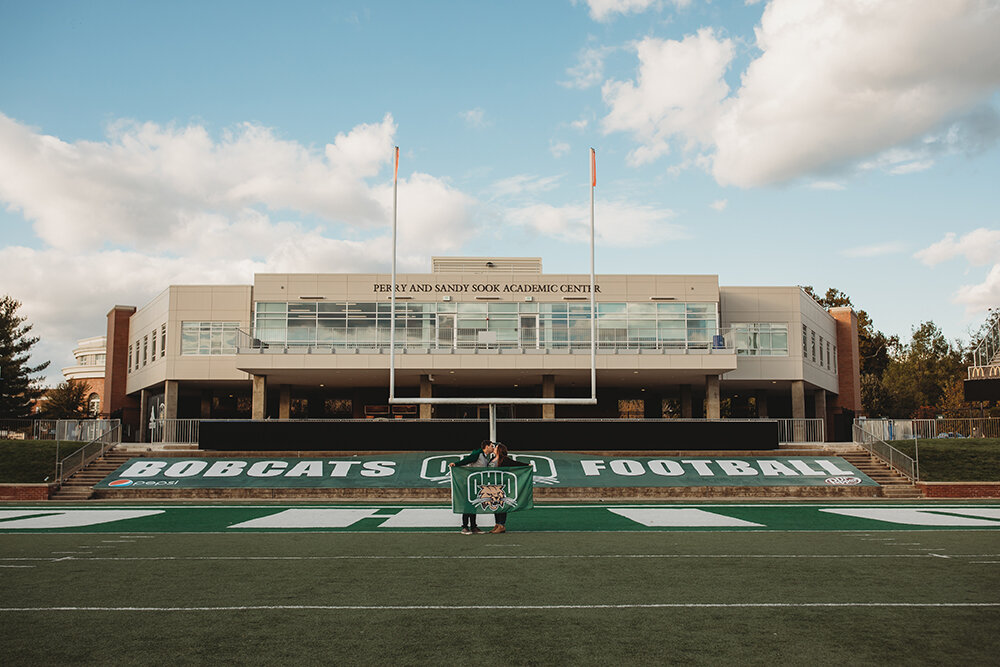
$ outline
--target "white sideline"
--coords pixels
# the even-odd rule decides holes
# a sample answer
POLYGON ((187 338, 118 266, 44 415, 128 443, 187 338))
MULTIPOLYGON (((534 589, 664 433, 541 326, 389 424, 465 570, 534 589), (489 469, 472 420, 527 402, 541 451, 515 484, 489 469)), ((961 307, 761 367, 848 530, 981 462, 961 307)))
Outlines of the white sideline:
MULTIPOLYGON (((695 608, 866 608, 981 608, 1000 607, 1000 602, 925 603, 920 602, 804 602, 800 603, 673 603, 527 605, 491 605, 490 610, 644 609, 695 608)), ((461 611, 482 609, 482 605, 250 605, 246 606, 182 607, 95 607, 91 606, 17 607, 0 607, 0 612, 42 612, 65 611, 159 612, 224 611, 292 611, 305 610, 328 611, 432 610, 461 611)))

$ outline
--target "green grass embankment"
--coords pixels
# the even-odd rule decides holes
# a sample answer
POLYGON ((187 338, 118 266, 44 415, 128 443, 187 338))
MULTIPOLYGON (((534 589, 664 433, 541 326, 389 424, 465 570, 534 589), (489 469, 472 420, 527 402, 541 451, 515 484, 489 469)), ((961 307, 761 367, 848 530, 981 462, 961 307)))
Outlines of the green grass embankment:
MULTIPOLYGON (((48 440, 0 440, 0 483, 43 483, 48 476, 50 482, 54 473, 57 452, 57 442, 48 440)), ((59 456, 70 455, 81 443, 63 442, 59 446, 59 456)))
POLYGON ((920 480, 930 482, 957 482, 1000 481, 1000 439, 992 438, 974 438, 938 439, 918 439, 917 441, 905 439, 889 443, 912 458, 919 447, 919 460, 920 480))

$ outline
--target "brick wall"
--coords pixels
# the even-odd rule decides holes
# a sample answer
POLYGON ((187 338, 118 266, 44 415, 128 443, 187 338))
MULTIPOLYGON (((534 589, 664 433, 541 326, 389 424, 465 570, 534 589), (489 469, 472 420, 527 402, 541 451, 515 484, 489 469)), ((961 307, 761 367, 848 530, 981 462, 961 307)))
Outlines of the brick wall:
POLYGON ((969 482, 961 483, 939 482, 921 482, 917 485, 923 490, 926 498, 1000 498, 1000 482, 969 482))
POLYGON ((51 488, 48 484, 0 484, 0 500, 15 500, 19 501, 40 500, 48 500, 50 496, 51 488))

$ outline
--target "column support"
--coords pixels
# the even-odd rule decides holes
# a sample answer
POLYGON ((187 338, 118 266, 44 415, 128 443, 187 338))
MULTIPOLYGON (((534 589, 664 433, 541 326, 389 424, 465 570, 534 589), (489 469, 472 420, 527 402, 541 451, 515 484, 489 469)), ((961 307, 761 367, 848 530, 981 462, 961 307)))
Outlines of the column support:
POLYGON ((251 375, 252 383, 252 410, 251 417, 255 420, 264 420, 267 414, 266 406, 267 388, 267 379, 265 375, 251 375))
POLYGON ((149 442, 149 398, 150 394, 147 389, 141 389, 140 394, 139 419, 139 442, 149 442))
MULTIPOLYGON (((422 374, 420 377, 420 387, 419 392, 420 398, 433 398, 433 386, 429 374, 422 374)), ((424 420, 430 420, 432 417, 432 404, 419 404, 419 419, 424 420)))
POLYGON ((291 391, 290 385, 286 384, 279 385, 279 414, 278 416, 280 420, 286 420, 290 419, 291 391))
POLYGON ((814 395, 814 408, 816 418, 821 419, 823 427, 823 433, 820 434, 825 441, 826 435, 829 431, 829 426, 827 416, 827 391, 823 389, 818 389, 814 395))
POLYGON ((721 415, 720 386, 720 380, 718 375, 708 375, 706 378, 706 407, 707 413, 706 417, 709 419, 720 419, 721 415))
MULTIPOLYGON (((555 398, 555 376, 550 374, 542 375, 542 398, 555 398)), ((542 419, 555 419, 555 404, 543 404, 542 409, 542 419)))

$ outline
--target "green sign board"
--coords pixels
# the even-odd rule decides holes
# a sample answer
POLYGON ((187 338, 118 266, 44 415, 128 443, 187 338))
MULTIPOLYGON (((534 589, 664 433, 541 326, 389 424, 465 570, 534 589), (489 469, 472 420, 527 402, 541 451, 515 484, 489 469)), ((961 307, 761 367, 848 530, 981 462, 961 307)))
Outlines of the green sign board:
MULTIPOLYGON (((406 452, 374 456, 293 458, 133 458, 94 487, 99 489, 122 488, 434 488, 451 484, 448 464, 462 459, 463 453, 406 452)), ((530 464, 534 486, 588 487, 744 486, 878 486, 875 482, 841 457, 613 457, 550 452, 514 454, 513 459, 530 464)))

